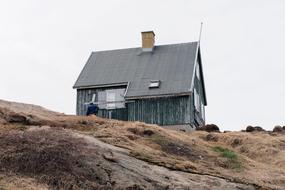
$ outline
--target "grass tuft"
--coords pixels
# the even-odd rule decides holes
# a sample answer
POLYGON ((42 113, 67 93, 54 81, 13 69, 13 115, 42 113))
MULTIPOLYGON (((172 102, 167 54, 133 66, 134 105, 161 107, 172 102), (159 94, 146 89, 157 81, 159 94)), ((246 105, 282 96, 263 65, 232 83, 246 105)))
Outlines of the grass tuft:
POLYGON ((239 160, 238 162, 238 157, 236 153, 226 148, 220 147, 221 146, 217 146, 213 147, 214 148, 212 149, 216 152, 220 153, 220 156, 226 158, 227 160, 225 164, 226 167, 229 168, 233 169, 238 172, 242 172, 244 168, 242 165, 242 164, 239 160))
POLYGON ((236 160, 237 158, 237 157, 236 153, 228 149, 217 146, 215 147, 213 147, 213 149, 215 152, 219 152, 221 156, 232 160, 236 160))

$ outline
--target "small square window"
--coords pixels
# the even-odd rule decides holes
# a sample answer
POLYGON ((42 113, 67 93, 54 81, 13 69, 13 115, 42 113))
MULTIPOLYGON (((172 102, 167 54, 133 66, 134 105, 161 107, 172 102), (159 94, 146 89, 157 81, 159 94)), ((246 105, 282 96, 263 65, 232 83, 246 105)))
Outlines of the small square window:
POLYGON ((158 80, 154 80, 156 81, 150 81, 149 88, 159 88, 160 84, 160 81, 158 80))

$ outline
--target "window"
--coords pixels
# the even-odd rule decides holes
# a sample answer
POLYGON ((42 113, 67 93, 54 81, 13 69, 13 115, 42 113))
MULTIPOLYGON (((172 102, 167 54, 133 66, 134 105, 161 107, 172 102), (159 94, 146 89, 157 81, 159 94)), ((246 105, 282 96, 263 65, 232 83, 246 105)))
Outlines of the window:
POLYGON ((106 91, 98 91, 98 105, 99 109, 106 109, 106 103, 105 105, 106 99, 106 91))
POLYGON ((108 90, 100 91, 98 93, 98 104, 100 109, 114 109, 125 108, 124 96, 125 90, 126 89, 112 89, 108 90))
POLYGON ((200 67, 199 69, 200 65, 199 67, 199 62, 197 62, 196 69, 196 75, 199 80, 200 80, 200 67))
POLYGON ((159 88, 160 85, 160 81, 158 80, 152 80, 154 81, 150 81, 149 88, 159 88))
POLYGON ((196 89, 194 89, 194 105, 197 111, 200 112, 201 105, 199 104, 201 103, 200 100, 199 94, 198 94, 196 89))

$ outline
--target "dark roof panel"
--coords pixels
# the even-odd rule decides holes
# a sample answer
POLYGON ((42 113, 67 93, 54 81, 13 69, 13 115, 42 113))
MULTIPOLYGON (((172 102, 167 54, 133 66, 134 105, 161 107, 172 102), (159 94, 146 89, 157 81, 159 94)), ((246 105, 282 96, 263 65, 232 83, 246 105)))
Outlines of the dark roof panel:
POLYGON ((135 48, 115 50, 95 52, 92 53, 74 86, 74 88, 82 88, 92 86, 107 84, 130 83, 126 97, 147 96, 171 94, 185 93, 190 91, 192 77, 194 70, 194 66, 198 42, 192 42, 190 43, 177 44, 156 46, 152 52, 142 52, 140 48, 135 48), (159 88, 148 88, 151 80, 160 80, 161 82, 159 88))

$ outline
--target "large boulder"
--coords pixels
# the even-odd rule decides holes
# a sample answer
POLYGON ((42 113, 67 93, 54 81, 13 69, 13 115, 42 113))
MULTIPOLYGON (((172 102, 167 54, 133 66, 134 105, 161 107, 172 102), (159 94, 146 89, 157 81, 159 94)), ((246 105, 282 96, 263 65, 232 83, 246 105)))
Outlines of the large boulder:
POLYGON ((220 132, 220 130, 218 126, 214 124, 207 124, 203 126, 197 128, 197 130, 201 131, 214 132, 220 132))

